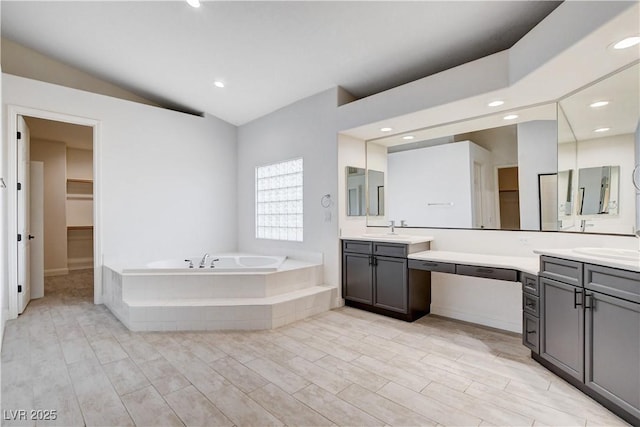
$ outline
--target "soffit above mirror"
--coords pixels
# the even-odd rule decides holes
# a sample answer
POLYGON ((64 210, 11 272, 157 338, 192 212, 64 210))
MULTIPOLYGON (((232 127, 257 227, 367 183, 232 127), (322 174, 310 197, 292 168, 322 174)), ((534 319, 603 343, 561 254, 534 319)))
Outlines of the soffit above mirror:
MULTIPOLYGON (((383 127, 392 127, 394 134, 482 117, 495 113, 508 113, 512 110, 552 102, 640 59, 640 51, 637 47, 619 51, 612 50, 611 45, 627 36, 640 33, 640 2, 629 2, 630 6, 612 19, 587 34, 574 34, 572 44, 557 55, 547 59, 531 72, 517 79, 515 75, 519 66, 513 63, 522 59, 528 43, 533 44, 540 41, 538 27, 512 48, 486 58, 500 57, 500 61, 487 61, 482 67, 475 61, 431 77, 433 84, 429 85, 427 80, 419 81, 339 107, 341 123, 367 123, 363 125, 347 126, 339 133, 363 140, 383 138, 388 136, 379 130, 383 127), (447 85, 446 74, 467 76, 467 80, 481 83, 483 79, 495 74, 508 76, 504 85, 496 84, 481 94, 451 99, 424 109, 408 110, 409 105, 429 105, 419 100, 442 94, 444 86, 452 93, 460 92, 456 86, 447 85), (502 106, 491 108, 486 104, 497 99, 505 101, 502 106), (399 111, 398 115, 387 114, 385 119, 382 111, 399 111), (375 119, 366 121, 366 116, 373 117, 377 114, 375 119)), ((551 33, 558 34, 563 23, 557 20, 548 27, 551 33)), ((608 2, 593 2, 604 6, 608 2)), ((561 13, 564 3, 556 10, 561 13)), ((574 8, 578 5, 567 5, 574 8)), ((461 81, 455 78, 450 81, 461 81)))

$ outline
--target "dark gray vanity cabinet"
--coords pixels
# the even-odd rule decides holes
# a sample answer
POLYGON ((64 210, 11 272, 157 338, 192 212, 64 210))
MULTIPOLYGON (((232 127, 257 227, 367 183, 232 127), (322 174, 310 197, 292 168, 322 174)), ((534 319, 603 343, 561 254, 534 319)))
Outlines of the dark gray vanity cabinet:
POLYGON ((377 307, 402 313, 407 313, 408 301, 408 278, 407 259, 382 256, 375 256, 373 268, 373 292, 374 298, 373 305, 377 307))
POLYGON ((540 354, 531 356, 603 404, 633 425, 640 425, 640 273, 557 258, 542 256, 539 285, 540 295, 540 354))
POLYGON ((344 252, 343 257, 343 298, 366 304, 373 304, 373 289, 371 285, 373 280, 372 258, 369 254, 364 254, 344 252))
POLYGON ((540 333, 539 310, 539 285, 538 276, 525 273, 521 273, 521 279, 523 294, 522 304, 523 312, 523 326, 522 339, 524 345, 531 349, 532 352, 538 354, 539 352, 540 333))
POLYGON ((409 321, 412 321, 428 313, 430 304, 430 276, 429 272, 408 270, 408 245, 399 243, 375 242, 344 240, 342 244, 342 282, 343 296, 346 305, 409 321))
POLYGON ((540 356, 553 364, 578 380, 583 381, 584 375, 584 335, 583 288, 544 277, 540 277, 541 310, 540 341, 540 356))
POLYGON ((640 273, 593 265, 584 264, 585 286, 585 383, 587 387, 634 415, 640 422, 640 273))

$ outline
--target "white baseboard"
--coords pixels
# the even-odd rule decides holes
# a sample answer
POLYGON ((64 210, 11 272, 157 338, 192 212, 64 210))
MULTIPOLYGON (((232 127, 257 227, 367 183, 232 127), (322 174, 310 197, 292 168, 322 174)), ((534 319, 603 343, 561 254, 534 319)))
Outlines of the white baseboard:
POLYGON ((68 264, 68 270, 71 271, 89 269, 93 268, 94 261, 92 257, 86 257, 82 258, 68 258, 67 262, 68 264))
POLYGON ((68 268, 58 268, 56 269, 52 269, 46 270, 44 271, 44 275, 45 277, 56 276, 66 275, 70 272, 68 268))
POLYGON ((522 332, 522 324, 510 322, 503 319, 491 318, 475 313, 462 312, 443 307, 439 307, 431 305, 430 313, 436 315, 449 318, 486 326, 511 332, 520 333, 522 332))

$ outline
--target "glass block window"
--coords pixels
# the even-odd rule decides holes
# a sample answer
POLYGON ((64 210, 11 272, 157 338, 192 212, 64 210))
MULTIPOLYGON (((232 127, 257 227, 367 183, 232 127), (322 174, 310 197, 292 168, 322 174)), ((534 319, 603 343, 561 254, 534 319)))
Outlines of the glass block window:
POLYGON ((255 172, 256 182, 256 238, 293 241, 303 241, 303 158, 257 167, 255 172))

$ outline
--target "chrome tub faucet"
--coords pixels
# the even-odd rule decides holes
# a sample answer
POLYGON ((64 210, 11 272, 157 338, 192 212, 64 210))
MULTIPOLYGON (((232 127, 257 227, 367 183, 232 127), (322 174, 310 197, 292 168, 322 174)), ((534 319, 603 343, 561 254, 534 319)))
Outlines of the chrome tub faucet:
POLYGON ((210 255, 207 253, 205 253, 201 260, 199 264, 199 268, 204 268, 207 260, 208 259, 210 255))

